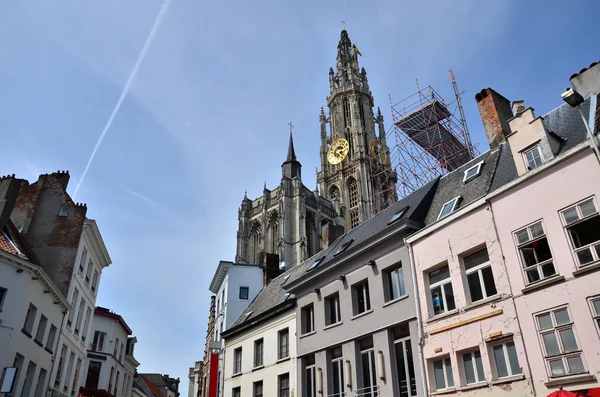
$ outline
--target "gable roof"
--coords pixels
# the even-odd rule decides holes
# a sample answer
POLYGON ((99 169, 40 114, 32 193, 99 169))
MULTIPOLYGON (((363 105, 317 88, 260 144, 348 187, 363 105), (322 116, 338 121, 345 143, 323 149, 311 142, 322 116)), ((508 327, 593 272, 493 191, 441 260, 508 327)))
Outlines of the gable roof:
POLYGON ((140 377, 144 382, 146 386, 147 387, 154 397, 163 397, 162 393, 156 384, 147 377, 144 375, 140 375, 140 377))

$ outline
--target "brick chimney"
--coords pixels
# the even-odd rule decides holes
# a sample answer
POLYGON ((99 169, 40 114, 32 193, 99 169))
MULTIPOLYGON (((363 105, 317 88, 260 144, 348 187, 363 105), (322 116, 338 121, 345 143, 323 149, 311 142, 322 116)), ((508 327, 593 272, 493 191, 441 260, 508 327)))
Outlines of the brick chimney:
POLYGON ((70 179, 69 171, 60 171, 60 170, 50 175, 55 178, 63 188, 65 191, 67 187, 70 179))
POLYGON ((500 144, 506 140, 506 136, 511 133, 508 120, 513 117, 510 101, 490 88, 485 88, 479 93, 475 95, 482 121, 488 140, 491 150, 496 149, 500 144))
POLYGON ((264 253, 263 272, 263 286, 265 286, 273 279, 280 275, 279 264, 279 256, 276 254, 264 253))

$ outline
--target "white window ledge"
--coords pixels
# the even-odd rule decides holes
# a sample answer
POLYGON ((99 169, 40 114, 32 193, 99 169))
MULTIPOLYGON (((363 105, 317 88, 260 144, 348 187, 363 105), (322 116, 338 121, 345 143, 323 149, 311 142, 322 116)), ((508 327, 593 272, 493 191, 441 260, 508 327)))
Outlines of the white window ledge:
POLYGON ((389 301, 385 303, 384 303, 382 307, 386 307, 394 304, 407 298, 408 298, 409 295, 407 294, 404 295, 389 301))

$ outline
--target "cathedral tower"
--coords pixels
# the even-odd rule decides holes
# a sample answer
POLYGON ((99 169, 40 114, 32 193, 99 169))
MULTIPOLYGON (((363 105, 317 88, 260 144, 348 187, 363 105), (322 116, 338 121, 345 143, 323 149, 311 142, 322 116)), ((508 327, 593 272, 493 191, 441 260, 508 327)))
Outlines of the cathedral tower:
POLYGON ((331 200, 339 200, 342 206, 342 211, 346 224, 346 231, 353 228, 393 202, 397 200, 396 196, 390 197, 388 192, 396 192, 387 186, 383 186, 392 174, 382 115, 378 108, 377 116, 373 113, 374 101, 369 86, 365 69, 359 69, 358 59, 359 51, 349 38, 347 31, 343 28, 337 50, 336 70, 329 69, 330 94, 327 98, 329 118, 321 108, 320 120, 321 130, 321 171, 317 173, 317 181, 321 188, 321 194, 331 200), (378 128, 377 134, 375 124, 378 128))

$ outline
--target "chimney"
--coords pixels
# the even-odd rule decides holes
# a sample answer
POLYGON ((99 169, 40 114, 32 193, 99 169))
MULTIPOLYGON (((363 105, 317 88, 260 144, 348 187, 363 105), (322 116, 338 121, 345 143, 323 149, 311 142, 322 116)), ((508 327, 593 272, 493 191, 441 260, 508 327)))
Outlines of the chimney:
POLYGON ((513 117, 510 101, 490 88, 485 88, 479 93, 475 95, 482 121, 488 140, 491 149, 494 150, 503 142, 510 131, 508 120, 513 117))
POLYGON ((19 192, 20 184, 20 180, 15 179, 14 175, 0 177, 0 232, 9 220, 19 192))
POLYGON ((513 117, 514 116, 516 116, 525 111, 526 108, 523 100, 519 100, 517 101, 513 101, 512 106, 513 117))
POLYGON ((279 266, 279 256, 276 254, 264 253, 263 272, 263 286, 267 286, 270 281, 280 275, 279 266))
POLYGON ((51 174, 52 176, 56 178, 66 192, 66 190, 67 186, 70 179, 69 171, 60 171, 60 170, 56 172, 51 174))

